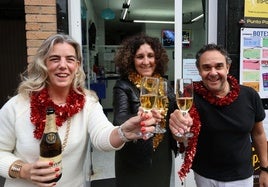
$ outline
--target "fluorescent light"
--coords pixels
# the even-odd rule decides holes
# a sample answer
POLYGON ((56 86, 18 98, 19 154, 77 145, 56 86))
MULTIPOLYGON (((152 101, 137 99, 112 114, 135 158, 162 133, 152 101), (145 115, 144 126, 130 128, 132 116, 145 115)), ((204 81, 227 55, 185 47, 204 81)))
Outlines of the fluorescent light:
POLYGON ((173 24, 176 22, 172 21, 164 21, 150 20, 133 20, 133 22, 138 23, 154 23, 169 24, 173 24))
POLYGON ((127 5, 130 5, 131 0, 128 0, 127 3, 127 5))
POLYGON ((128 12, 128 8, 129 10, 131 0, 126 1, 128 2, 124 1, 126 2, 122 4, 124 5, 122 6, 123 10, 121 14, 121 19, 124 20, 125 20, 126 16, 128 12))
POLYGON ((129 9, 123 9, 121 16, 121 19, 123 19, 123 21, 126 17, 128 10, 129 9))
POLYGON ((191 20, 191 22, 199 21, 198 20, 204 17, 204 14, 202 14, 191 20))

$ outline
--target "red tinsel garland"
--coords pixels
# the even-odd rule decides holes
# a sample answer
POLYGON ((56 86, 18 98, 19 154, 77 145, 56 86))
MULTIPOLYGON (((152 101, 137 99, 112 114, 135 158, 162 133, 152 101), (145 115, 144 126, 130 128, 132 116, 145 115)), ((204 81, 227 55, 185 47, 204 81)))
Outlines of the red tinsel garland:
MULTIPOLYGON (((185 154, 184 161, 179 172, 178 173, 181 180, 182 182, 183 180, 189 172, 192 165, 192 162, 194 158, 196 151, 197 142, 199 133, 200 132, 201 124, 198 111, 197 110, 195 106, 192 106, 191 110, 189 112, 190 115, 193 119, 193 124, 190 131, 193 132, 194 136, 188 140, 188 145, 185 149, 185 154)), ((182 144, 181 145, 182 147, 182 144)))
MULTIPOLYGON (((182 147, 181 150, 185 149, 185 154, 184 161, 181 167, 180 171, 178 171, 179 177, 182 182, 189 172, 191 167, 192 167, 192 162, 194 158, 196 152, 196 148, 198 140, 198 138, 201 127, 200 117, 198 112, 195 106, 193 106, 189 112, 190 115, 193 119, 193 124, 190 131, 194 133, 193 137, 188 139, 188 145, 186 148, 182 147)), ((236 100, 238 96, 240 91, 240 87, 237 80, 233 77, 229 75, 227 78, 228 81, 230 86, 230 91, 225 97, 221 98, 218 97, 214 95, 205 87, 202 81, 194 83, 194 91, 198 94, 200 95, 211 104, 219 106, 224 106, 229 105, 234 101, 236 100)), ((180 144, 181 147, 184 144, 180 144)))
POLYGON ((218 97, 214 95, 209 91, 207 89, 204 85, 203 82, 194 83, 194 90, 197 94, 202 95, 202 97, 206 100, 211 104, 219 106, 225 106, 230 104, 235 100, 237 99, 240 89, 238 82, 235 78, 229 75, 227 79, 229 83, 230 87, 230 91, 225 97, 221 98, 218 97))
POLYGON ((34 92, 31 96, 31 102, 30 100, 31 108, 31 116, 30 118, 32 123, 35 125, 34 136, 37 139, 41 139, 44 130, 46 118, 46 111, 47 107, 52 107, 55 109, 56 119, 56 124, 58 127, 62 126, 63 122, 67 120, 67 118, 71 117, 75 114, 82 110, 85 102, 85 98, 84 95, 76 93, 74 90, 71 90, 67 98, 66 99, 66 104, 63 106, 56 105, 51 99, 49 96, 47 88, 43 88, 40 92, 34 92))

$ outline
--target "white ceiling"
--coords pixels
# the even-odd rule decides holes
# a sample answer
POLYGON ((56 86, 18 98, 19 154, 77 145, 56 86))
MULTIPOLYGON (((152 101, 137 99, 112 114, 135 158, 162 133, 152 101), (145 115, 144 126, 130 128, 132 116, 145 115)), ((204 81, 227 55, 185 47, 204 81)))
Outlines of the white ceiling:
MULTIPOLYGON (((131 0, 129 11, 127 18, 131 20, 135 19, 146 20, 155 20, 170 21, 174 21, 174 4, 175 0, 131 0)), ((105 30, 109 32, 116 30, 117 33, 122 32, 126 32, 136 30, 134 29, 138 27, 142 27, 142 24, 134 23, 123 23, 119 21, 120 19, 123 3, 127 0, 92 0, 92 4, 97 15, 101 15, 102 10, 106 8, 110 8, 114 11, 116 15, 114 20, 110 20, 105 22, 105 30)), ((196 17, 202 13, 202 0, 183 0, 183 6, 182 8, 184 16, 187 20, 196 17), (189 14, 192 13, 192 16, 189 14)))

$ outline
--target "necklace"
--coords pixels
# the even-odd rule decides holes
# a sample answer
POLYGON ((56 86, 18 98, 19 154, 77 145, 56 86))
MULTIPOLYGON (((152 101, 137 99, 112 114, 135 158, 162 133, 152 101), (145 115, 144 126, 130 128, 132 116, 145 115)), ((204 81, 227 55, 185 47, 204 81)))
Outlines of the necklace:
POLYGON ((62 145, 62 152, 63 152, 67 144, 67 142, 70 130, 71 119, 69 117, 67 120, 67 126, 65 135, 62 145))
MULTIPOLYGON (((184 162, 183 163, 180 170, 178 171, 179 177, 182 182, 185 177, 186 177, 187 173, 189 173, 196 151, 196 147, 198 142, 198 137, 201 127, 201 123, 199 114, 195 106, 193 105, 189 112, 190 115, 193 119, 193 124, 190 131, 193 132, 194 136, 188 140, 188 145, 185 149, 184 144, 180 143, 180 152, 185 152, 184 162)), ((202 81, 194 83, 194 92, 201 96, 212 105, 221 106, 226 106, 232 104, 238 97, 240 91, 240 87, 237 80, 232 76, 228 74, 227 81, 229 82, 230 86, 230 91, 225 97, 221 98, 214 96, 204 85, 202 81)))
MULTIPOLYGON (((139 89, 141 84, 141 80, 142 76, 139 74, 135 72, 133 72, 129 74, 128 79, 139 89)), ((158 146, 159 146, 160 142, 162 142, 164 135, 164 133, 155 133, 153 139, 153 148, 155 151, 158 146)), ((159 123, 161 127, 161 128, 165 128, 166 126, 166 121, 165 117, 167 113, 166 111, 168 110, 168 103, 166 106, 165 112, 164 112, 160 114, 164 116, 164 117, 159 123)), ((157 78, 161 79, 159 80, 164 79, 159 75, 161 74, 156 74, 152 76, 157 78)))
POLYGON ((85 102, 85 98, 84 95, 76 93, 73 89, 69 93, 69 94, 66 99, 66 104, 63 106, 56 105, 51 99, 49 96, 47 88, 45 88, 41 90, 42 91, 32 93, 31 98, 30 96, 31 102, 30 100, 31 110, 31 115, 30 119, 35 127, 33 134, 34 132, 34 137, 37 139, 41 139, 44 129, 45 125, 46 111, 47 107, 52 107, 55 109, 56 119, 56 123, 57 127, 61 127, 64 121, 65 121, 70 118, 77 113, 82 110, 85 102))

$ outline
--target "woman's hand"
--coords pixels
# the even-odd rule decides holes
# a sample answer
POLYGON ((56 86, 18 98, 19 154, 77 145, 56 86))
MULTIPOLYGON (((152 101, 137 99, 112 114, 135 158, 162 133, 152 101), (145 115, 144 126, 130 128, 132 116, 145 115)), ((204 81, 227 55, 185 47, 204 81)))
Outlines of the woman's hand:
POLYGON ((150 138, 146 136, 146 133, 151 132, 152 134, 155 130, 155 125, 156 123, 161 121, 162 116, 158 110, 152 109, 151 112, 144 112, 140 106, 137 116, 133 117, 128 120, 123 124, 121 126, 122 131, 127 139, 132 140, 134 140, 142 138, 146 140, 150 138))
POLYGON ((32 182, 34 184, 40 187, 51 187, 56 185, 56 182, 46 183, 46 181, 49 181, 54 179, 58 177, 60 173, 60 169, 62 168, 56 167, 51 167, 53 166, 53 162, 51 161, 41 161, 39 160, 35 162, 30 164, 31 163, 24 163, 21 169, 20 174, 20 178, 22 178, 32 182))
POLYGON ((188 131, 189 131, 189 129, 192 125, 193 124, 193 120, 188 113, 184 115, 182 113, 180 110, 175 110, 170 116, 169 122, 169 126, 172 133, 176 137, 177 134, 183 134, 188 131))

